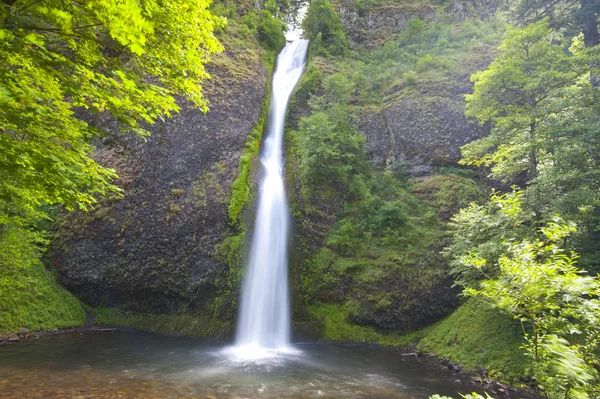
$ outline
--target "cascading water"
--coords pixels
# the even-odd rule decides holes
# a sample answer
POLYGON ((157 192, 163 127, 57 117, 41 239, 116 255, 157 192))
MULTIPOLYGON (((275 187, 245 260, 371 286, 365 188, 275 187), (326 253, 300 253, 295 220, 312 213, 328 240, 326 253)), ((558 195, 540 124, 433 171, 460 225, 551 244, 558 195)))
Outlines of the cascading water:
POLYGON ((308 44, 307 40, 296 40, 286 46, 278 56, 277 65, 273 78, 269 124, 260 158, 263 168, 263 176, 260 188, 258 206, 247 272, 243 287, 235 347, 243 351, 272 350, 285 350, 290 344, 290 309, 288 289, 287 256, 289 229, 289 214, 284 185, 283 144, 284 122, 288 100, 303 71, 308 44))

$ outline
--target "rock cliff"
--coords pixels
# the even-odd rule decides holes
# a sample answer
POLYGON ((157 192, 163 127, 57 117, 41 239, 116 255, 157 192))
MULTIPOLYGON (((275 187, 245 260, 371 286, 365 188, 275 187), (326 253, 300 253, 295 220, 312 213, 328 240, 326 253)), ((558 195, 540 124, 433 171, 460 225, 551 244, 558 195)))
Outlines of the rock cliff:
POLYGON ((352 0, 335 0, 335 6, 347 31, 349 40, 355 44, 372 47, 380 45, 408 26, 408 22, 415 17, 425 21, 432 21, 438 18, 447 18, 453 21, 461 21, 468 18, 475 18, 486 19, 493 15, 498 8, 499 0, 458 0, 435 2, 411 2, 399 0, 380 1, 378 5, 372 6, 363 6, 352 0))
MULTIPOLYGON (((335 6, 350 41, 350 55, 331 57, 317 51, 293 101, 289 122, 298 129, 290 143, 288 187, 296 222, 296 255, 292 265, 298 276, 295 319, 317 328, 326 339, 387 343, 391 332, 418 329, 440 319, 458 306, 457 293, 441 252, 446 243, 445 224, 458 209, 485 196, 479 184, 468 177, 470 172, 457 169, 461 146, 488 133, 490 128, 466 117, 464 95, 472 92, 471 74, 487 67, 495 55, 501 30, 493 21, 484 21, 497 9, 494 1, 414 3, 389 0, 369 6, 350 1, 335 1, 335 6), (364 138, 364 151, 372 170, 341 190, 323 180, 308 188, 297 174, 302 163, 302 151, 298 148, 303 132, 299 120, 316 112, 327 112, 327 106, 316 109, 311 105, 330 101, 335 108, 336 96, 331 94, 332 76, 352 88, 346 116, 364 138), (369 194, 356 194, 363 186, 369 194), (389 220, 390 229, 378 222, 389 220), (488 31, 484 37, 479 27, 488 31), (407 228, 408 219, 415 223, 407 228)), ((322 150, 325 154, 339 150, 333 145, 322 150)))
MULTIPOLYGON (((239 172, 240 160, 250 133, 261 118, 268 85, 268 74, 263 66, 261 50, 256 49, 231 46, 208 66, 213 79, 206 82, 205 93, 210 102, 210 111, 206 114, 182 100, 180 113, 149 128, 152 134, 147 140, 119 132, 119 126, 108 118, 98 118, 93 122, 106 133, 106 138, 98 144, 95 156, 102 164, 115 169, 120 176, 118 183, 123 190, 123 197, 104 200, 95 210, 62 215, 54 240, 51 264, 58 269, 62 283, 85 302, 93 306, 117 306, 134 311, 152 313, 192 313, 202 315, 212 315, 215 300, 225 289, 229 266, 217 253, 218 245, 236 229, 229 224, 228 210, 233 184, 239 172)), ((236 314, 234 306, 228 316, 236 314)))

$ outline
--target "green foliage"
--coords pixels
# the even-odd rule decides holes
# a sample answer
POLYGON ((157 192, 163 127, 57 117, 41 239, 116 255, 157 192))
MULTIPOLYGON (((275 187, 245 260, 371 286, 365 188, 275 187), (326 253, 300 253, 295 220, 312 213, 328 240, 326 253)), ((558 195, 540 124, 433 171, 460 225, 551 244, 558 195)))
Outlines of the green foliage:
POLYGON ((596 0, 581 0, 577 1, 561 0, 549 2, 537 0, 518 0, 511 3, 509 10, 510 19, 520 26, 525 26, 545 18, 549 20, 551 26, 558 31, 566 31, 567 35, 576 36, 581 30, 585 36, 586 46, 594 46, 599 43, 598 22, 598 15, 600 15, 600 2, 596 0))
POLYGON ((40 252, 38 245, 42 239, 41 234, 9 221, 0 231, 0 333, 14 332, 23 327, 33 330, 64 328, 83 325, 85 321, 85 314, 77 300, 70 294, 58 285, 53 276, 49 274, 39 260, 40 252))
POLYGON ((125 1, 103 0, 84 5, 77 3, 48 0, 35 2, 17 1, 3 3, 0 24, 0 112, 0 170, 1 174, 0 199, 12 202, 9 206, 31 210, 42 204, 63 203, 69 208, 77 206, 84 208, 94 203, 96 196, 117 190, 112 184, 115 172, 102 167, 88 157, 92 149, 89 142, 98 132, 74 116, 75 107, 88 109, 92 112, 109 112, 124 128, 142 135, 146 133, 140 122, 152 123, 158 118, 168 117, 179 109, 174 99, 175 94, 181 94, 206 110, 206 101, 202 96, 200 83, 209 76, 203 67, 210 55, 221 50, 221 46, 212 33, 214 25, 223 23, 209 12, 207 0, 187 2, 125 1))
MULTIPOLYGON (((412 188, 413 193, 429 202, 438 210, 438 214, 443 221, 447 221, 460 210, 465 208, 473 202, 481 203, 484 197, 482 188, 470 177, 456 175, 452 173, 430 176, 420 182, 416 183, 412 188)), ((462 172, 455 167, 451 172, 462 172)), ((440 173, 447 171, 441 170, 440 173)))
POLYGON ((286 27, 282 21, 274 17, 272 13, 268 10, 264 9, 258 13, 253 12, 246 15, 243 18, 244 23, 255 33, 259 41, 265 45, 269 49, 277 51, 284 47, 286 42, 284 31, 286 27))
POLYGON ((600 92, 591 85, 590 74, 597 73, 598 49, 584 47, 581 36, 574 38, 567 53, 564 45, 551 41, 556 35, 549 29, 547 21, 541 21, 522 30, 509 29, 499 57, 486 70, 473 75, 475 89, 473 95, 467 95, 467 114, 478 118, 483 122, 492 122, 491 135, 468 144, 462 148, 464 164, 491 166, 492 177, 526 185, 523 197, 525 207, 534 211, 538 219, 551 218, 553 214, 559 213, 577 222, 582 230, 577 238, 580 248, 584 243, 580 237, 593 234, 598 222, 594 212, 600 205, 600 186, 597 179, 599 167, 597 153, 600 148, 597 140, 600 123, 597 117, 600 92))
POLYGON ((349 322, 348 317, 350 310, 349 306, 340 307, 342 306, 320 303, 316 303, 308 307, 309 312, 321 323, 321 329, 320 334, 325 340, 336 342, 357 342, 382 345, 396 347, 407 347, 412 345, 427 333, 427 330, 422 330, 410 333, 404 333, 396 331, 381 331, 369 326, 358 326, 349 322))
POLYGON ((418 344, 418 348, 427 352, 431 352, 461 364, 466 369, 471 369, 485 368, 494 379, 516 382, 523 376, 527 375, 531 367, 531 360, 518 349, 523 341, 522 329, 519 324, 486 303, 473 299, 464 304, 450 316, 431 327, 428 333, 418 344))
POLYGON ((387 263, 382 260, 386 258, 384 247, 391 251, 389 261, 402 259, 403 261, 414 260, 422 253, 430 239, 439 236, 439 222, 433 213, 422 204, 403 186, 403 182, 398 180, 389 171, 375 175, 373 180, 365 182, 367 186, 372 185, 369 191, 364 192, 364 196, 358 200, 347 203, 338 219, 337 224, 332 230, 326 242, 327 246, 343 256, 368 257, 379 258, 380 264, 387 263), (393 254, 402 247, 403 255, 393 254))
POLYGON ((267 96, 262 105, 262 116, 252 130, 245 145, 244 151, 239 161, 238 174, 232 185, 232 194, 228 206, 228 211, 229 223, 232 225, 241 226, 243 211, 253 201, 252 184, 252 162, 258 156, 260 141, 262 137, 265 122, 268 115, 270 96, 267 96))
MULTIPOLYGON (((416 199, 405 187, 405 181, 389 171, 374 174, 366 161, 364 150, 364 139, 355 126, 355 108, 351 103, 355 87, 352 82, 340 72, 323 76, 320 87, 314 82, 323 75, 316 73, 306 79, 311 83, 301 83, 300 90, 304 93, 307 84, 311 85, 311 92, 319 88, 317 93, 308 95, 307 102, 312 111, 310 115, 301 119, 298 131, 294 132, 296 144, 297 170, 304 198, 325 202, 329 196, 338 196, 346 202, 325 242, 327 248, 335 253, 333 268, 339 273, 353 276, 358 279, 367 279, 384 274, 383 269, 391 265, 403 265, 407 262, 416 260, 423 253, 431 238, 438 235, 438 221, 434 214, 418 203, 416 199), (396 253, 401 247, 403 254, 396 253)), ((330 264, 322 264, 317 261, 315 267, 320 270, 307 278, 316 278, 326 272, 330 264)))
POLYGON ((560 111, 554 98, 564 87, 575 83, 586 71, 580 55, 567 55, 562 47, 551 43, 551 32, 546 21, 543 21, 521 30, 510 28, 501 49, 503 54, 496 58, 487 70, 476 73, 471 77, 475 85, 473 94, 466 96, 467 104, 467 115, 478 118, 482 122, 493 121, 494 127, 491 135, 478 140, 463 147, 464 164, 492 166, 492 176, 496 178, 508 179, 527 171, 529 180, 533 180, 538 176, 540 164, 547 163, 547 130, 551 128, 549 115, 560 111))
POLYGON ((228 215, 231 224, 237 224, 240 222, 243 210, 250 202, 252 198, 251 190, 248 184, 248 182, 250 175, 252 156, 248 154, 244 154, 240 159, 239 166, 239 171, 237 176, 232 185, 232 195, 228 205, 228 215))
MULTIPOLYGON (((600 365, 600 359, 597 352, 600 335, 600 279, 588 276, 575 266, 577 253, 565 253, 560 245, 567 236, 576 230, 574 225, 558 219, 541 228, 543 239, 510 243, 505 252, 498 261, 499 273, 497 278, 484 281, 479 289, 469 288, 465 290, 465 295, 478 297, 491 303, 529 327, 525 337, 526 341, 523 347, 535 363, 534 373, 540 386, 551 398, 586 398, 597 397, 600 380, 596 367, 600 365)), ((474 257, 471 261, 476 268, 478 259, 474 257)))
POLYGON ((347 51, 348 43, 340 17, 335 11, 332 3, 328 0, 312 0, 308 8, 307 13, 302 23, 302 25, 306 38, 311 41, 311 51, 316 55, 330 56, 342 55, 347 51))
POLYGON ((403 81, 404 85, 409 86, 416 86, 418 83, 418 76, 414 71, 410 70, 401 75, 403 76, 403 81))
MULTIPOLYGON (((492 398, 486 391, 486 396, 485 397, 477 393, 473 392, 474 393, 464 395, 460 394, 461 397, 465 399, 492 399, 492 398)), ((435 394, 431 396, 428 398, 433 399, 452 399, 451 397, 443 396, 437 395, 439 394, 435 394)))
POLYGON ((299 157, 298 166, 298 172, 304 187, 313 187, 318 183, 324 181, 341 192, 349 186, 354 176, 363 173, 367 173, 368 169, 363 149, 364 139, 358 130, 350 113, 349 103, 354 89, 353 84, 343 75, 338 73, 326 77, 323 82, 323 96, 311 96, 308 102, 312 109, 312 113, 300 121, 299 128, 295 134, 297 138, 297 149, 299 157))
POLYGON ((298 147, 301 154, 299 165, 299 174, 304 182, 309 185, 321 181, 327 181, 341 190, 349 184, 351 175, 361 166, 362 147, 365 141, 357 129, 344 121, 332 121, 328 115, 323 112, 315 113, 301 121, 299 128, 298 147))
MULTIPOLYGON (((396 37, 379 46, 347 52, 345 57, 336 57, 327 63, 327 67, 335 67, 336 71, 341 72, 352 78, 356 89, 356 99, 361 104, 379 104, 394 100, 396 96, 409 96, 409 90, 397 90, 401 88, 411 88, 423 83, 439 82, 447 79, 452 82, 468 70, 475 70, 488 55, 495 52, 495 48, 500 41, 503 28, 501 20, 494 18, 485 21, 477 20, 468 20, 458 25, 442 18, 428 24, 416 18, 410 20, 407 27, 399 32, 396 37), (468 25, 475 28, 467 30, 468 25), (478 47, 474 48, 473 43, 477 43, 478 47)), ((320 55, 327 57, 326 53, 321 54, 318 50, 312 49, 311 56, 320 55)))
POLYGON ((498 275, 497 261, 511 240, 530 237, 535 233, 531 227, 535 215, 522 211, 522 191, 513 191, 512 193, 502 194, 493 193, 490 197, 490 201, 482 205, 472 203, 467 207, 462 209, 448 222, 448 229, 451 236, 451 242, 444 250, 444 254, 449 261, 456 284, 465 287, 477 287, 480 281, 489 278, 493 278, 498 275))

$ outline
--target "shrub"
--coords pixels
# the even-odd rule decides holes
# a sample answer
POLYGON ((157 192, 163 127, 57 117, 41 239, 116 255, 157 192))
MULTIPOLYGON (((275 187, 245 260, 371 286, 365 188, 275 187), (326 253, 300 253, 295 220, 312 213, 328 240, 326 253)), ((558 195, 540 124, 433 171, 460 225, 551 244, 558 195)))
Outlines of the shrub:
POLYGON ((263 10, 258 14, 252 12, 243 17, 243 21, 255 34, 258 40, 266 47, 272 50, 278 51, 285 46, 286 41, 284 33, 285 27, 282 21, 276 18, 267 10, 263 10))
POLYGON ((342 55, 346 52, 348 45, 347 39, 340 17, 335 11, 332 4, 329 0, 312 0, 302 24, 306 37, 312 42, 312 46, 317 54, 328 55, 342 55))

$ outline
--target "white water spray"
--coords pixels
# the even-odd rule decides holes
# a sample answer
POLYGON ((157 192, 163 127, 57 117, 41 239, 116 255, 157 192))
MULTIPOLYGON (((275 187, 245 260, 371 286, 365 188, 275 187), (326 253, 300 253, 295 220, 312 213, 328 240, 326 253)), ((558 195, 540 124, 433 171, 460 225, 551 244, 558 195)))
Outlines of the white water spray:
POLYGON ((273 78, 269 124, 260 159, 263 166, 263 177, 260 188, 258 206, 251 247, 248 268, 243 287, 236 340, 236 349, 245 353, 249 357, 260 356, 272 350, 286 350, 290 343, 290 307, 288 289, 288 254, 289 216, 283 176, 283 145, 284 123, 288 100, 303 71, 308 44, 307 40, 296 40, 286 46, 278 56, 277 65, 273 78))

